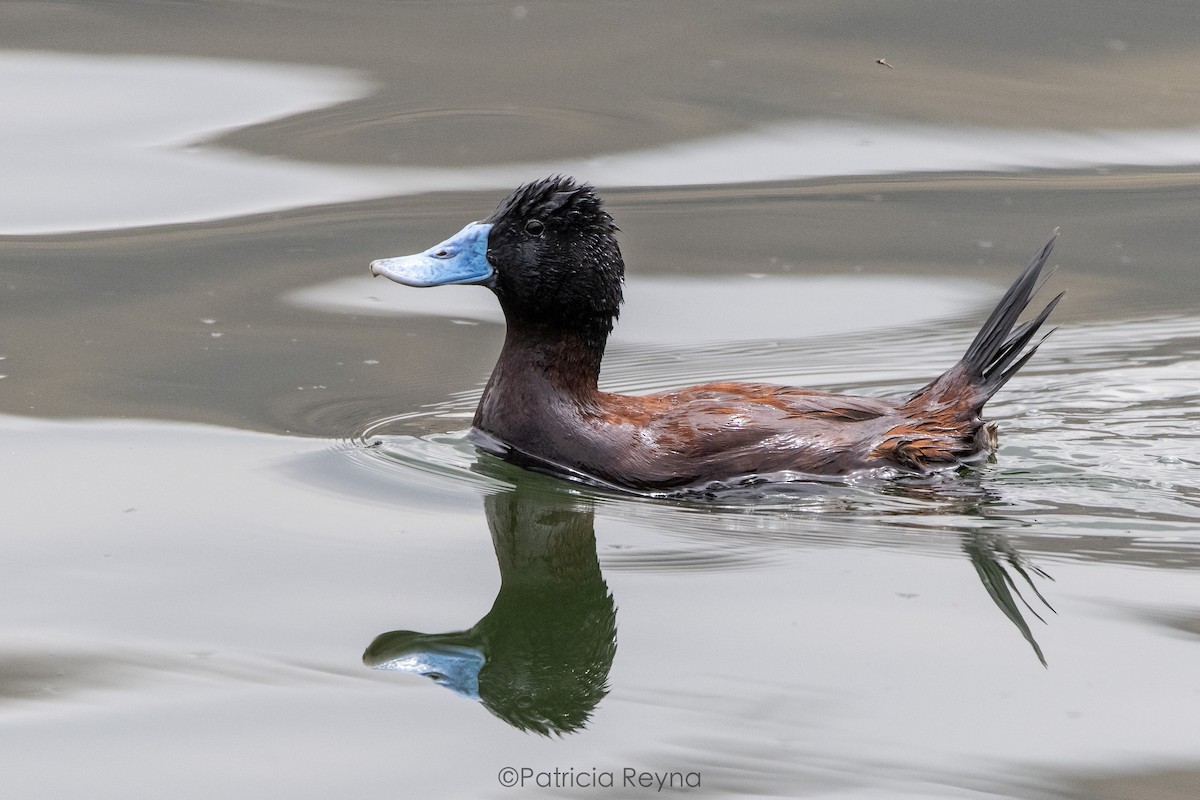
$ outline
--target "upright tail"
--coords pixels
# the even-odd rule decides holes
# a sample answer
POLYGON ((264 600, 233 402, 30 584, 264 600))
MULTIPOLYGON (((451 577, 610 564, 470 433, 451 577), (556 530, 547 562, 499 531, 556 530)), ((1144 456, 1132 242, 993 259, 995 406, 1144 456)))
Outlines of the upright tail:
POLYGON ((1057 229, 1002 298, 959 362, 913 395, 898 409, 903 419, 885 432, 871 450, 871 458, 880 462, 920 471, 967 462, 992 452, 996 446, 995 426, 984 422, 981 416, 982 407, 1030 358, 1044 339, 1030 343, 1063 295, 1059 294, 1035 317, 1019 325, 1015 322, 1026 308, 1040 284, 1040 277, 1058 234, 1057 229))
POLYGON ((944 374, 915 393, 905 406, 952 405, 970 413, 978 413, 983 406, 1032 356, 1049 333, 1030 346, 1031 342, 1065 293, 1058 293, 1037 316, 1019 325, 1016 321, 1040 287, 1040 276, 1058 236, 1056 228, 1050 238, 1004 295, 958 363, 944 374))
POLYGON ((926 386, 914 393, 899 409, 904 419, 884 433, 870 454, 879 461, 920 471, 972 460, 993 451, 996 446, 995 426, 984 422, 980 415, 984 405, 1031 357, 1045 337, 1030 345, 1038 331, 1062 297, 1061 292, 1035 317, 1019 325, 1015 322, 1028 305, 1040 284, 1039 279, 1058 234, 1057 229, 1002 298, 959 362, 926 386))
POLYGON ((1015 327, 1016 320, 1025 309, 1040 286, 1039 278, 1059 234, 1056 228, 1048 241, 1034 257, 1021 275, 1007 291, 982 327, 959 363, 974 389, 980 407, 1003 386, 1033 355, 1049 333, 1031 346, 1029 344, 1066 292, 1061 292, 1051 300, 1037 316, 1015 327))

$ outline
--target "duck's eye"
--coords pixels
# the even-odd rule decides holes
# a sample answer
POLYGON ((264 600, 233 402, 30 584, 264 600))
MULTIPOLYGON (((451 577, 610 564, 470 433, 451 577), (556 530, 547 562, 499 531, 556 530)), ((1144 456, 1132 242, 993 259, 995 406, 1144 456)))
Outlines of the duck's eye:
POLYGON ((539 237, 544 233, 545 227, 541 220, 533 219, 526 222, 524 228, 525 232, 532 236, 539 237))

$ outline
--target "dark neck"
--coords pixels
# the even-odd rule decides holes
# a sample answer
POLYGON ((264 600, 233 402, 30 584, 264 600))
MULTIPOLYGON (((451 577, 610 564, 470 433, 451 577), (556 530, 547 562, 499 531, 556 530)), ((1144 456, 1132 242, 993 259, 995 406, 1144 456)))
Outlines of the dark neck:
POLYGON ((575 333, 567 334, 534 325, 509 324, 501 353, 482 395, 474 420, 475 427, 508 443, 525 445, 529 452, 545 456, 542 452, 569 430, 580 411, 590 406, 597 392, 598 378, 605 336, 590 338, 575 333), (535 446, 543 439, 545 447, 535 446))
POLYGON ((509 323, 505 340, 489 386, 499 378, 504 381, 530 382, 550 386, 556 391, 580 399, 586 398, 597 391, 601 362, 605 347, 606 332, 593 335, 576 332, 566 333, 539 325, 509 323))

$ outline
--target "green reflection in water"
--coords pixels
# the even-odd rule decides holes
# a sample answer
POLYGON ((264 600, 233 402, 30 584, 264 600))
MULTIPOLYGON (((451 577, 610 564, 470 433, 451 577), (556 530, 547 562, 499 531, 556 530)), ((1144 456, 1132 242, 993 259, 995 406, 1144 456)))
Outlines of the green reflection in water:
POLYGON ((616 650, 616 609, 597 559, 591 501, 559 491, 547 491, 535 485, 518 485, 516 489, 485 497, 484 506, 501 574, 501 588, 490 611, 468 630, 437 635, 401 630, 380 634, 365 651, 364 662, 373 668, 410 672, 426 676, 466 697, 478 700, 490 711, 516 728, 546 735, 569 733, 583 728, 608 690, 608 677, 616 650))
MULTIPOLYGON (((501 575, 501 587, 491 609, 470 629, 441 633, 396 630, 381 634, 367 647, 362 660, 371 668, 420 674, 464 697, 481 702, 491 713, 518 729, 546 735, 577 732, 586 727, 596 707, 609 691, 608 678, 616 651, 616 606, 600 568, 594 529, 594 496, 548 477, 519 475, 510 467, 485 458, 474 466, 478 470, 501 469, 516 485, 484 498, 485 513, 501 575)), ((1037 599, 1050 608, 1034 578, 1050 579, 1044 571, 1026 562, 1003 535, 990 531, 963 533, 962 547, 991 599, 1028 642, 1042 665, 1048 663, 1024 615, 1026 611, 1045 621, 1023 597, 1019 581, 1026 583, 1037 599)), ((928 486, 917 493, 927 500, 928 486)), ((955 500, 964 502, 959 485, 955 500)), ((985 492, 975 502, 988 501, 985 492)))

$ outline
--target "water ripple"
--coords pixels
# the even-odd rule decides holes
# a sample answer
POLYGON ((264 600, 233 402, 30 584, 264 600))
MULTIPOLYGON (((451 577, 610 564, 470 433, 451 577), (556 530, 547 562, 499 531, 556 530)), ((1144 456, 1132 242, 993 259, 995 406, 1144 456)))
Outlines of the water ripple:
MULTIPOLYGON (((857 538, 875 545, 892 540, 900 529, 908 532, 1037 527, 1038 533, 1064 536, 1099 534, 1136 540, 1143 555, 1159 548, 1195 564, 1200 505, 1200 317, 1173 318, 1075 325, 1056 333, 1026 370, 989 405, 990 416, 1001 424, 1001 448, 997 460, 966 473, 921 480, 897 480, 868 476, 846 481, 746 485, 700 497, 650 501, 574 484, 563 484, 644 519, 652 515, 656 528, 690 537, 708 530, 762 541, 771 537, 844 538, 851 522, 857 538), (653 505, 666 508, 666 515, 646 510, 653 505)), ((966 321, 902 335, 880 333, 792 341, 716 343, 699 348, 641 347, 615 350, 606 364, 605 386, 621 391, 645 392, 728 375, 879 394, 903 394, 956 359, 970 330, 966 321), (921 341, 921 353, 913 358, 912 341, 921 341)), ((456 483, 492 489, 500 482, 520 481, 523 473, 476 452, 464 433, 480 391, 472 387, 420 411, 383 419, 366 426, 352 438, 360 458, 400 480, 447 489, 456 483)))

